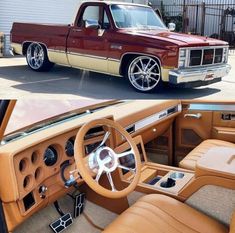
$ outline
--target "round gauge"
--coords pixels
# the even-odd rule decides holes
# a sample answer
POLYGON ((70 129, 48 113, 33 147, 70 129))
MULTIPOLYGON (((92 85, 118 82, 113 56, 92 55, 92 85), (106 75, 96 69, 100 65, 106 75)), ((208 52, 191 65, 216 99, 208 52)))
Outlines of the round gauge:
POLYGON ((49 146, 46 150, 44 154, 44 162, 46 165, 47 166, 54 166, 52 165, 56 164, 58 157, 58 156, 57 152, 55 148, 51 146, 49 146))
POLYGON ((72 139, 70 139, 66 142, 65 151, 68 157, 73 157, 74 155, 74 140, 72 139))

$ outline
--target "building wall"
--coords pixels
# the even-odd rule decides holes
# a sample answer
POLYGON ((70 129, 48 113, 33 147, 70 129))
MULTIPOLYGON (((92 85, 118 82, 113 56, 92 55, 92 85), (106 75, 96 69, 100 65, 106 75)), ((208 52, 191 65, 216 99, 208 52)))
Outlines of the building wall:
POLYGON ((5 54, 8 54, 10 39, 9 35, 13 22, 25 22, 46 23, 64 23, 68 24, 72 22, 75 15, 79 6, 81 1, 79 0, 33 0, 35 1, 29 0, 1 0, 0 15, 0 32, 6 33, 5 42, 5 54))
MULTIPOLYGON (((9 35, 13 22, 43 23, 69 24, 73 22, 76 15, 79 7, 82 1, 80 0, 20 0, 1 0, 0 13, 0 32, 6 33, 5 42, 5 53, 8 53, 10 42, 10 37, 9 35)), ((145 3, 145 0, 119 0, 121 1, 128 2, 145 3)))

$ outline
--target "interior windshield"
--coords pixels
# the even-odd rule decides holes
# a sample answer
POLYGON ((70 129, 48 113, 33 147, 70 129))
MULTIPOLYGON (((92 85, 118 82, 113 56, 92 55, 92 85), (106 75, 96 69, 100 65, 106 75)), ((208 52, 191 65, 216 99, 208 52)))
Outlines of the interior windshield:
POLYGON ((112 5, 111 7, 111 11, 115 22, 117 27, 120 28, 128 28, 147 29, 166 29, 166 27, 159 17, 154 11, 153 9, 148 7, 138 6, 123 5, 119 4, 121 5, 112 5))
POLYGON ((43 127, 67 118, 70 117, 75 117, 79 114, 85 113, 89 110, 92 110, 103 107, 108 106, 117 102, 118 101, 93 100, 85 100, 87 99, 81 100, 32 100, 22 99, 17 101, 5 131, 5 135, 15 134, 15 132, 23 133, 36 127, 37 128, 43 127))

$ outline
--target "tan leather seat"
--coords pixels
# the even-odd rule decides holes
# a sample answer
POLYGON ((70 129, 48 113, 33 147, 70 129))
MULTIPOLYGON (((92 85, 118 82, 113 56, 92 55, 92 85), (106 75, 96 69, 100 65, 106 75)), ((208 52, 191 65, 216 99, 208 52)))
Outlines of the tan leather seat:
POLYGON ((221 224, 209 217, 199 212, 185 204, 178 201, 172 198, 162 195, 154 194, 150 194, 152 195, 147 195, 142 198, 118 217, 117 219, 106 228, 103 233, 228 233, 229 231, 225 226, 221 224))
POLYGON ((194 170, 195 170, 196 164, 198 159, 199 159, 210 149, 214 147, 231 147, 235 148, 235 144, 228 142, 220 140, 217 140, 211 139, 209 140, 205 140, 189 153, 179 164, 180 167, 185 169, 194 170))

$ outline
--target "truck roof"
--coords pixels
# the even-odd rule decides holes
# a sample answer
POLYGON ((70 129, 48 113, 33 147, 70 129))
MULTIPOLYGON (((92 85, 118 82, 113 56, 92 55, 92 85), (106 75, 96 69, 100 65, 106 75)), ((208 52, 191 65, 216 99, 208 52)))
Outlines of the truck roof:
MULTIPOLYGON (((126 2, 112 1, 106 1, 98 0, 100 1, 96 0, 98 1, 91 1, 89 2, 96 3, 103 3, 107 5, 111 5, 115 4, 122 5, 129 5, 136 6, 149 7, 148 5, 133 3, 126 2)), ((89 1, 84 1, 81 3, 86 3, 89 1)))

